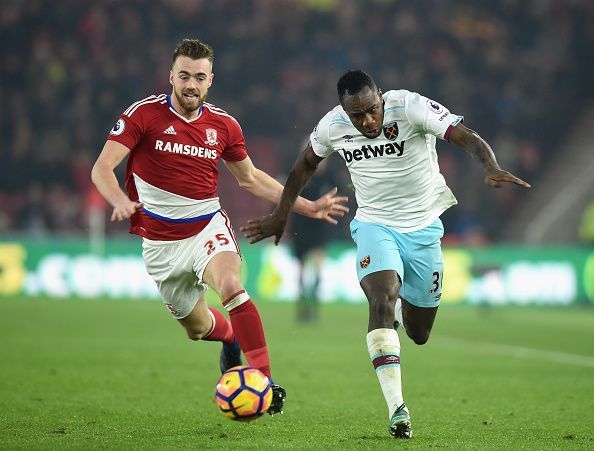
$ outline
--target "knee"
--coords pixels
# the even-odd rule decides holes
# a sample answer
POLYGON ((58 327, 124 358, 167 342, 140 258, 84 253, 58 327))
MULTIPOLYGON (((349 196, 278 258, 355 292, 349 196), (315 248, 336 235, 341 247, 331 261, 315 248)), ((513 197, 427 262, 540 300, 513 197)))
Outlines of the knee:
POLYGON ((196 325, 195 325, 185 327, 186 333, 189 339, 195 341, 201 340, 207 335, 210 330, 210 326, 196 325))
POLYGON ((397 293, 389 292, 384 292, 380 293, 374 293, 368 297, 370 308, 373 312, 383 315, 386 314, 394 314, 395 304, 397 297, 397 293))
POLYGON ((384 297, 379 299, 370 299, 369 301, 370 309, 373 314, 378 316, 383 317, 394 315, 394 301, 391 302, 389 298, 384 297))
POLYGON ((230 275, 220 280, 219 285, 217 290, 222 299, 223 300, 228 297, 244 289, 241 280, 239 276, 235 274, 230 274, 230 275))
POLYGON ((422 345, 426 344, 429 339, 429 335, 423 335, 425 336, 417 337, 413 337, 413 342, 418 345, 422 345))
POLYGON ((388 283, 382 280, 379 280, 383 283, 375 283, 375 279, 371 281, 364 279, 361 284, 361 286, 367 298, 372 312, 381 312, 394 311, 396 301, 398 297, 400 285, 395 281, 391 281, 388 283))
POLYGON ((370 327, 375 328, 389 328, 393 327, 394 319, 395 315, 394 310, 396 297, 393 297, 386 293, 376 295, 368 298, 369 304, 369 311, 370 327))
POLYGON ((427 343, 429 339, 431 330, 413 331, 409 333, 407 329, 407 333, 414 343, 418 345, 423 345, 427 343))

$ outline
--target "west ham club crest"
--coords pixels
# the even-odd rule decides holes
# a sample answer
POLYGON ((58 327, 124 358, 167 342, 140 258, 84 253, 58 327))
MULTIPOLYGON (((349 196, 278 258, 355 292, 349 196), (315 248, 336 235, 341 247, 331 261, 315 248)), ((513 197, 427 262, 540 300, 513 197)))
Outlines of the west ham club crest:
POLYGON ((396 120, 395 121, 388 124, 387 124, 383 127, 383 131, 384 135, 388 140, 393 141, 397 138, 399 131, 396 120))
POLYGON ((369 255, 365 257, 360 261, 360 265, 363 269, 368 267, 370 263, 371 260, 369 255))

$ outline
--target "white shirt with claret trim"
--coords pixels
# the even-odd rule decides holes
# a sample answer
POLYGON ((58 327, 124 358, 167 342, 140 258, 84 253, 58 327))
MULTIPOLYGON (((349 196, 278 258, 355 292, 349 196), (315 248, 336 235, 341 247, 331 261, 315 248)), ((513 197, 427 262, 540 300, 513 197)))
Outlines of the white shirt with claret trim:
POLYGON ((463 117, 451 113, 441 104, 418 94, 405 90, 392 90, 383 94, 384 104, 383 132, 374 139, 366 138, 354 126, 340 104, 322 118, 310 136, 310 141, 315 154, 324 158, 337 151, 344 159, 351 176, 358 206, 355 218, 361 221, 377 223, 392 227, 403 233, 419 230, 431 224, 448 208, 457 202, 439 170, 436 148, 436 138, 447 139, 450 129, 462 121, 463 117))

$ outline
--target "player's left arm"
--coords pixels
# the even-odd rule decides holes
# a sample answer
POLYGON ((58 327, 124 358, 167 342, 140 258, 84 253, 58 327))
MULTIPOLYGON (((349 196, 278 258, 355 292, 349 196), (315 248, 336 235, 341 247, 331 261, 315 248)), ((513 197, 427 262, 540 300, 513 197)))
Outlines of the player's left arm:
MULTIPOLYGON (((241 187, 258 197, 276 204, 280 201, 284 186, 268 174, 254 166, 248 155, 245 159, 238 161, 233 161, 223 160, 225 164, 236 179, 241 187)), ((319 219, 332 224, 337 224, 336 217, 341 217, 350 210, 344 204, 348 201, 348 197, 340 196, 336 196, 337 188, 334 188, 315 201, 308 200, 300 196, 296 198, 293 208, 295 212, 315 219, 319 219)))
POLYGON ((499 188, 502 182, 510 182, 525 188, 531 188, 531 185, 507 171, 503 170, 498 164, 494 153, 489 144, 474 131, 463 124, 459 123, 450 130, 449 137, 449 141, 461 147, 469 154, 483 165, 485 177, 484 178, 485 183, 493 187, 499 188))

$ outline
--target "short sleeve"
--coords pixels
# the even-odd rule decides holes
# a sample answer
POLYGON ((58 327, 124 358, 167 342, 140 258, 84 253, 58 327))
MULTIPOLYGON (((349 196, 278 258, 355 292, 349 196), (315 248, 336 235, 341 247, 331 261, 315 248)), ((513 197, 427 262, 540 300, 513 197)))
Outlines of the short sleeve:
POLYGON ((135 118, 122 114, 108 134, 106 139, 118 142, 130 149, 134 148, 142 138, 143 130, 143 126, 139 114, 134 115, 135 118))
POLYGON ((310 135, 310 143, 313 150, 315 154, 322 158, 325 158, 331 155, 334 151, 329 138, 329 115, 325 115, 316 126, 310 135))
POLYGON ((463 120, 463 116, 456 115, 450 112, 446 107, 435 101, 415 93, 410 92, 406 97, 405 110, 408 120, 415 128, 424 132, 432 134, 441 139, 447 140, 449 136, 450 130, 463 120))
POLYGON ((228 138, 226 146, 221 155, 222 158, 227 161, 239 161, 243 160, 248 156, 245 139, 240 125, 235 119, 231 118, 227 121, 228 138))

